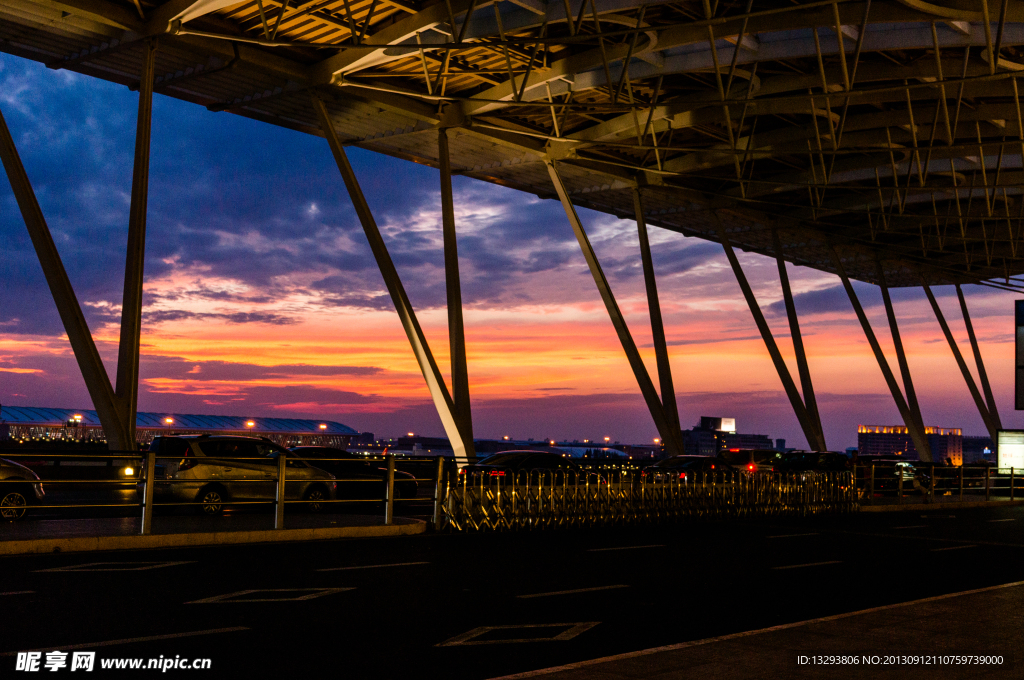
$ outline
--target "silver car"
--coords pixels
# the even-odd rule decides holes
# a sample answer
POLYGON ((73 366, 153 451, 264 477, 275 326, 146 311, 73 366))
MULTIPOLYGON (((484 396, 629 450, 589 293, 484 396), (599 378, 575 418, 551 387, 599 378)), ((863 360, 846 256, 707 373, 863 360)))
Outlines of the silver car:
POLYGON ((43 500, 45 494, 39 476, 27 467, 18 463, 4 459, 0 459, 0 519, 9 520, 16 520, 22 518, 26 513, 27 507, 31 502, 43 500), (18 483, 18 480, 25 480, 25 483, 18 483))
MULTIPOLYGON (((149 448, 155 452, 154 490, 155 502, 200 502, 202 513, 209 515, 221 514, 225 505, 235 501, 271 501, 276 497, 278 456, 287 456, 285 500, 303 500, 307 509, 314 512, 322 510, 326 501, 334 500, 336 489, 335 477, 298 459, 285 449, 267 440, 247 437, 199 435, 156 437, 149 448)), ((144 464, 139 483, 140 496, 145 483, 144 464)))

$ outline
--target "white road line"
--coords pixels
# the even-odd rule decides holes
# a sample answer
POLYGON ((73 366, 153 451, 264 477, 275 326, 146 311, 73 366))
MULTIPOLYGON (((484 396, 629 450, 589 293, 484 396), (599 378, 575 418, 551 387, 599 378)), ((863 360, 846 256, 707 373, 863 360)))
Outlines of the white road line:
POLYGON ((892 527, 893 530, 914 529, 919 528, 925 528, 929 525, 907 525, 909 526, 892 527))
POLYGON ((679 650, 717 642, 749 637, 762 634, 802 627, 814 624, 831 622, 856 616, 922 604, 968 595, 983 593, 1007 588, 1024 586, 1024 581, 1010 583, 920 599, 819 618, 748 631, 631 652, 578 662, 560 666, 502 676, 491 680, 518 680, 585 668, 606 663, 679 650))
POLYGON ((780 570, 800 568, 807 567, 827 565, 840 563, 843 561, 837 560, 827 561, 795 565, 781 566, 773 567, 774 570, 780 570))
POLYGON ((665 544, 651 544, 653 545, 629 546, 605 548, 588 549, 587 552, 617 551, 620 550, 643 549, 650 548, 665 547, 665 544))
POLYGON ((23 651, 33 651, 47 649, 71 650, 120 645, 124 644, 190 637, 215 634, 251 630, 247 627, 234 627, 160 635, 95 642, 70 645, 65 644, 23 649, 15 651, 0 653, 0 657, 14 656, 23 651))
POLYGON ((0 592, 0 596, 13 595, 30 594, 34 594, 36 591, 26 590, 24 591, 20 591, 0 592))
POLYGON ((325 572, 349 570, 353 570, 394 567, 430 564, 428 561, 418 561, 416 562, 397 563, 387 564, 367 565, 316 569, 317 572, 325 572))
POLYGON ((1017 521, 1016 519, 1012 518, 1009 518, 1005 519, 997 519, 989 520, 987 521, 991 523, 998 522, 1006 522, 1017 521))
POLYGON ((792 534, 778 535, 766 536, 767 539, 783 538, 794 537, 815 536, 820 535, 817 533, 802 533, 798 534, 792 534))
POLYGON ((941 548, 936 548, 929 550, 932 552, 947 551, 955 550, 978 547, 974 544, 969 544, 971 545, 966 545, 956 546, 941 548))
POLYGON ((606 590, 626 588, 631 587, 626 584, 595 587, 577 589, 560 591, 522 595, 516 596, 520 599, 527 599, 550 596, 554 596, 581 593, 606 590))

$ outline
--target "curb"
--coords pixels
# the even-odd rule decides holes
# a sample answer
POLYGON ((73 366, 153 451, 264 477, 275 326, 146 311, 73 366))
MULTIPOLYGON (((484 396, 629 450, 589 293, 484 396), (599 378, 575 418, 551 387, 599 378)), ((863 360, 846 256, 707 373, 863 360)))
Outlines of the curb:
POLYGON ((428 525, 422 521, 408 524, 385 526, 336 527, 178 534, 132 535, 0 541, 0 555, 12 555, 161 548, 323 540, 345 538, 387 537, 419 534, 427 532, 428 525))
POLYGON ((1024 505, 1024 500, 994 500, 990 501, 967 501, 961 502, 957 501, 928 503, 914 503, 894 505, 860 505, 859 512, 897 512, 906 511, 911 512, 974 508, 1001 507, 1010 507, 1024 505))

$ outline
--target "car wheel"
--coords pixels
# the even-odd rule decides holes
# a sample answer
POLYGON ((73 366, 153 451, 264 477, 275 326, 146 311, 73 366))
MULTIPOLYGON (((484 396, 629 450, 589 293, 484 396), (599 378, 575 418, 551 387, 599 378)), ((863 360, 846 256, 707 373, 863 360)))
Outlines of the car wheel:
POLYGON ((0 500, 0 518, 8 520, 15 520, 19 519, 25 515, 28 502, 26 496, 19 491, 8 491, 0 500))
POLYGON ((200 490, 196 498, 196 502, 201 503, 200 509, 203 514, 209 516, 219 515, 223 512, 225 499, 225 493, 220 487, 207 487, 200 490))
POLYGON ((303 498, 306 502, 306 508, 309 513, 317 513, 321 512, 325 509, 326 505, 324 501, 328 500, 329 496, 323 487, 318 485, 308 489, 303 498))

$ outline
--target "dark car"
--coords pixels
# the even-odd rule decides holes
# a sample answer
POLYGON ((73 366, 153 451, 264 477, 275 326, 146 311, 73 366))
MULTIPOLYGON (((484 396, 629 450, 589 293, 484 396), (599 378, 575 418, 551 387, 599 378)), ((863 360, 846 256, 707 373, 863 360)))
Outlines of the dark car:
MULTIPOLYGON (((477 481, 481 476, 489 480, 511 481, 513 476, 518 482, 530 479, 531 483, 548 483, 552 481, 557 484, 567 483, 571 484, 585 482, 589 474, 580 468, 577 464, 565 456, 543 451, 524 450, 501 452, 488 457, 478 463, 467 465, 459 470, 460 478, 467 476, 477 481)), ((596 475, 592 475, 595 481, 605 481, 596 475)))
MULTIPOLYGON (((352 500, 384 500, 386 492, 387 470, 379 461, 368 460, 363 456, 332 447, 308 446, 296 446, 289 449, 293 454, 318 468, 333 474, 337 480, 337 497, 352 500)), ((417 497, 418 486, 414 476, 406 472, 395 470, 395 498, 405 499, 417 497)))
POLYGON ((773 472, 777 471, 782 459, 783 453, 773 449, 743 449, 733 448, 719 453, 718 457, 729 464, 735 469, 747 473, 754 473, 773 472))
POLYGON ((783 455, 777 469, 786 472, 804 472, 808 471, 825 472, 845 472, 851 470, 850 458, 843 453, 829 452, 816 452, 794 451, 783 455))
POLYGON ((647 481, 669 481, 677 478, 681 480, 697 481, 703 479, 711 479, 713 475, 733 471, 732 466, 715 456, 678 455, 663 460, 644 468, 640 476, 647 481))
POLYGON ((43 500, 44 492, 39 476, 24 465, 5 459, 0 459, 0 519, 9 520, 16 520, 22 518, 26 512, 26 506, 32 503, 43 500))

